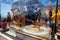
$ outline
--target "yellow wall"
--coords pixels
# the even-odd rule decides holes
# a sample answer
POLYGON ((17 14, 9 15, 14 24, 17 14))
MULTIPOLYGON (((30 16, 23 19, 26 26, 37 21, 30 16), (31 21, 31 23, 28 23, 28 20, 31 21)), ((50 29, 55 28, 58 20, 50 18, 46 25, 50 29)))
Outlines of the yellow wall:
MULTIPOLYGON (((60 17, 60 9, 58 7, 57 19, 57 23, 59 21, 60 17)), ((54 10, 52 10, 52 18, 51 16, 52 20, 55 20, 55 16, 56 14, 54 10)), ((46 12, 46 16, 50 15, 49 14, 49 10, 47 8, 46 12)))
MULTIPOLYGON (((57 17, 57 21, 59 21, 60 17, 60 9, 58 9, 57 17)), ((52 19, 54 19, 56 14, 54 13, 56 12, 52 12, 53 16, 52 15, 52 19)))

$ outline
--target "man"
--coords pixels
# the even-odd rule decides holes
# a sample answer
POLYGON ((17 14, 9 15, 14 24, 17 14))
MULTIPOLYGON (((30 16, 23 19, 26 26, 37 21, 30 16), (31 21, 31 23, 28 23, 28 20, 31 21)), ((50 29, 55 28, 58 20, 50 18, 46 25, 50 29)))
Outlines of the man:
POLYGON ((11 15, 9 11, 8 13, 7 17, 7 21, 10 27, 11 18, 11 15))
POLYGON ((9 30, 8 28, 7 30, 7 22, 5 18, 1 24, 2 32, 5 32, 9 30))
POLYGON ((11 22, 11 17, 10 12, 8 12, 7 17, 7 22, 11 22))

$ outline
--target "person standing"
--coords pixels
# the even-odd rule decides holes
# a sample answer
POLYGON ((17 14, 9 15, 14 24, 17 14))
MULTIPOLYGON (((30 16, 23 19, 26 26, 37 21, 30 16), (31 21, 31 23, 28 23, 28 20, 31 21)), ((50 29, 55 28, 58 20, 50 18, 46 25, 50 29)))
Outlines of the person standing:
POLYGON ((7 27, 7 22, 5 18, 4 18, 3 22, 1 24, 1 28, 2 28, 1 32, 5 32, 9 30, 7 27))
POLYGON ((1 13, 0 15, 0 29, 1 27, 1 13))
POLYGON ((20 28, 22 25, 22 15, 20 14, 18 20, 19 20, 20 28))
POLYGON ((11 17, 10 12, 8 12, 7 17, 7 21, 10 27, 11 17))
POLYGON ((40 23, 40 21, 42 12, 41 14, 41 10, 39 10, 37 14, 37 18, 40 23))
POLYGON ((56 35, 57 35, 57 39, 60 40, 60 24, 58 24, 56 35))
POLYGON ((52 18, 51 20, 52 15, 52 11, 50 9, 49 14, 49 21, 51 25, 52 18))

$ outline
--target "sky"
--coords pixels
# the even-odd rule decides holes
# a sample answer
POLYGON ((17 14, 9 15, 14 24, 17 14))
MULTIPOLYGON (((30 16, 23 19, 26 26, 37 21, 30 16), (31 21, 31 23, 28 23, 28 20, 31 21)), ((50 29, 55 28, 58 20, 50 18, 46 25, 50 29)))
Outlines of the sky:
MULTIPOLYGON (((16 2, 18 0, 8 0, 7 2, 3 2, 5 1, 1 2, 0 9, 1 7, 1 17, 6 17, 8 11, 9 13, 11 8, 11 4, 9 4, 9 2, 12 3, 14 2, 12 1, 16 2)), ((50 1, 48 0, 37 0, 43 3, 43 2, 47 2, 46 3, 50 1)), ((23 6, 21 9, 22 12, 22 8, 24 10, 23 6)), ((54 2, 57 0, 52 0, 54 2)), ((1 1, 3 0, 0 0, 1 1)))
POLYGON ((1 3, 1 16, 2 18, 6 17, 8 11, 9 12, 10 12, 11 6, 10 4, 1 3))

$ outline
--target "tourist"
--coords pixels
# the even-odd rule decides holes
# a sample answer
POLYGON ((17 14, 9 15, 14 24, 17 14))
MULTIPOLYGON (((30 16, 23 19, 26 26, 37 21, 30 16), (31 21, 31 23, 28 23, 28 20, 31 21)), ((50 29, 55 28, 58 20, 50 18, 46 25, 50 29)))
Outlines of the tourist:
POLYGON ((9 30, 7 26, 7 22, 5 18, 1 24, 2 32, 5 32, 9 30))
POLYGON ((11 17, 10 12, 8 12, 7 19, 7 21, 10 27, 11 17))

